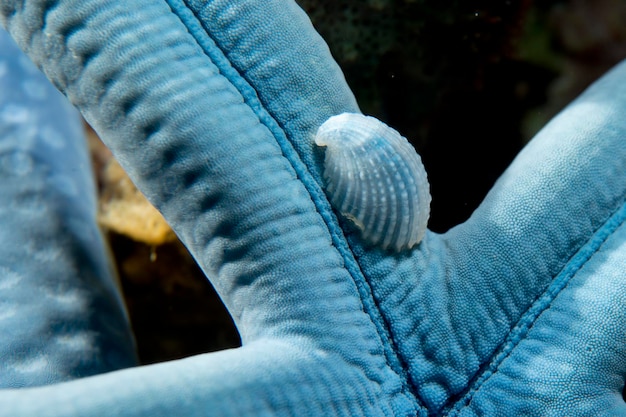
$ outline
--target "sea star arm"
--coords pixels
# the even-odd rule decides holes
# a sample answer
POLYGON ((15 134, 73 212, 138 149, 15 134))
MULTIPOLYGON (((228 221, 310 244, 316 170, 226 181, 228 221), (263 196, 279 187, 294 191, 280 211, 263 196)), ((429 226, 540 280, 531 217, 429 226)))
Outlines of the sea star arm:
POLYGON ((106 248, 95 221, 96 195, 81 120, 78 113, 19 49, 4 30, 0 30, 0 336, 0 388, 15 388, 55 383, 131 366, 137 363, 129 324, 121 298, 115 285, 113 268, 106 255, 106 248))
POLYGON ((444 413, 448 406, 455 410, 467 403, 478 415, 499 412, 508 415, 564 413, 563 406, 583 415, 592 414, 609 403, 623 407, 621 392, 625 370, 624 285, 626 197, 626 124, 622 115, 626 105, 626 63, 622 63, 605 75, 550 122, 518 155, 467 222, 440 236, 428 235, 421 250, 407 257, 391 258, 379 252, 356 247, 355 253, 372 286, 372 290, 390 327, 419 397, 430 408, 444 413))

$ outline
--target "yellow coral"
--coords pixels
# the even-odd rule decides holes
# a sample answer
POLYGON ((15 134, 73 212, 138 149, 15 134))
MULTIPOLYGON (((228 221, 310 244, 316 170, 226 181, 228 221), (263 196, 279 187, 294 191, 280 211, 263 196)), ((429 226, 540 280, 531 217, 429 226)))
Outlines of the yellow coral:
POLYGON ((160 213, 154 208, 134 185, 117 161, 111 158, 104 169, 101 179, 103 186, 100 198, 100 207, 98 215, 98 222, 104 228, 129 237, 140 242, 155 246, 176 240, 175 234, 160 213))

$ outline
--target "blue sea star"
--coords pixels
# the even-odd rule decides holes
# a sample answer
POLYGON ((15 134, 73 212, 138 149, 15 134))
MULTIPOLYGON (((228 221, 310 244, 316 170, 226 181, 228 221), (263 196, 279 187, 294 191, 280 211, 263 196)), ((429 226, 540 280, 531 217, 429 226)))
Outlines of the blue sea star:
MULTIPOLYGON (((145 367, 133 367, 132 339, 93 224, 72 226, 72 219, 92 220, 92 188, 72 173, 86 172, 84 152, 71 126, 64 134, 77 150, 59 152, 55 133, 33 132, 35 147, 12 143, 3 154, 3 199, 1 280, 3 337, 0 416, 35 416, 368 415, 625 415, 626 407, 621 395, 626 371, 626 119, 626 63, 617 66, 553 120, 523 150, 468 221, 444 234, 428 233, 416 248, 396 254, 362 244, 358 233, 336 216, 323 193, 322 152, 312 143, 315 130, 330 116, 359 109, 336 63, 302 11, 293 2, 276 0, 55 0, 0 0, 0 20, 19 45, 94 127, 145 195, 164 215, 218 291, 239 328, 243 347, 145 367), (37 274, 26 281, 29 263, 60 270, 39 283, 37 274), (56 228, 52 234, 36 235, 34 219, 56 228), (19 195, 22 178, 35 188, 19 195), (68 231, 69 240, 56 244, 60 231, 68 231), (88 202, 72 210, 81 196, 88 202), (63 281, 48 281, 67 274, 63 281)), ((18 117, 4 107, 4 118, 18 117)))

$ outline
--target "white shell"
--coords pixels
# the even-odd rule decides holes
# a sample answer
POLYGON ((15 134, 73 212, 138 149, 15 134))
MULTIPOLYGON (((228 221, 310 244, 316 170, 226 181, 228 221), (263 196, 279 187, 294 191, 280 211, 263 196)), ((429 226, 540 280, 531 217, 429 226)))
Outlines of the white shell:
POLYGON ((425 235, 430 209, 431 198, 426 173, 420 157, 410 143, 396 131, 375 118, 360 114, 344 113, 328 119, 318 130, 315 141, 318 146, 326 147, 324 174, 327 194, 334 208, 357 225, 365 240, 384 249, 392 248, 399 251, 412 247, 421 241, 425 235))

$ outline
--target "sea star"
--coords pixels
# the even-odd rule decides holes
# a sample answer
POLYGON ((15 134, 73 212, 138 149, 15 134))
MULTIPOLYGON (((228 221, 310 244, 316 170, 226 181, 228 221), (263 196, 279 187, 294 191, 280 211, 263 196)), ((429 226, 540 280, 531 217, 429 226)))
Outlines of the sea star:
MULTIPOLYGON (((304 13, 293 2, 281 0, 55 0, 0 0, 1 21, 20 46, 95 128, 141 190, 162 213, 197 260, 225 302, 242 336, 243 347, 145 367, 135 367, 38 387, 0 391, 0 415, 15 416, 330 415, 624 415, 626 408, 621 396, 626 370, 626 120, 626 64, 618 65, 553 120, 523 150, 468 221, 441 235, 429 232, 418 246, 395 254, 363 243, 358 232, 334 213, 323 191, 322 166, 323 152, 312 143, 316 129, 330 116, 359 109, 339 69, 304 13)), ((53 321, 52 331, 68 335, 67 343, 104 352, 109 342, 125 354, 102 367, 123 367, 132 362, 123 311, 110 285, 87 286, 79 272, 54 294, 59 302, 42 304, 41 314, 51 318, 64 307, 68 313, 53 321), (113 321, 93 324, 93 333, 81 333, 81 316, 96 317, 103 310, 113 321), (102 302, 80 309, 83 290, 102 302), (93 335, 72 339, 75 322, 80 335, 93 335)), ((24 258, 4 258, 2 290, 20 283, 14 270, 24 258)), ((17 330, 30 322, 16 309, 1 311, 17 330)), ((2 219, 18 232, 32 227, 25 219, 2 219)), ((13 163, 11 173, 30 174, 29 163, 13 163)), ((98 269, 81 252, 72 253, 80 265, 98 269)), ((84 376, 71 360, 63 367, 67 375, 84 376)), ((42 255, 51 267, 59 256, 52 248, 42 255)), ((13 337, 3 339, 3 352, 9 352, 13 337)))

